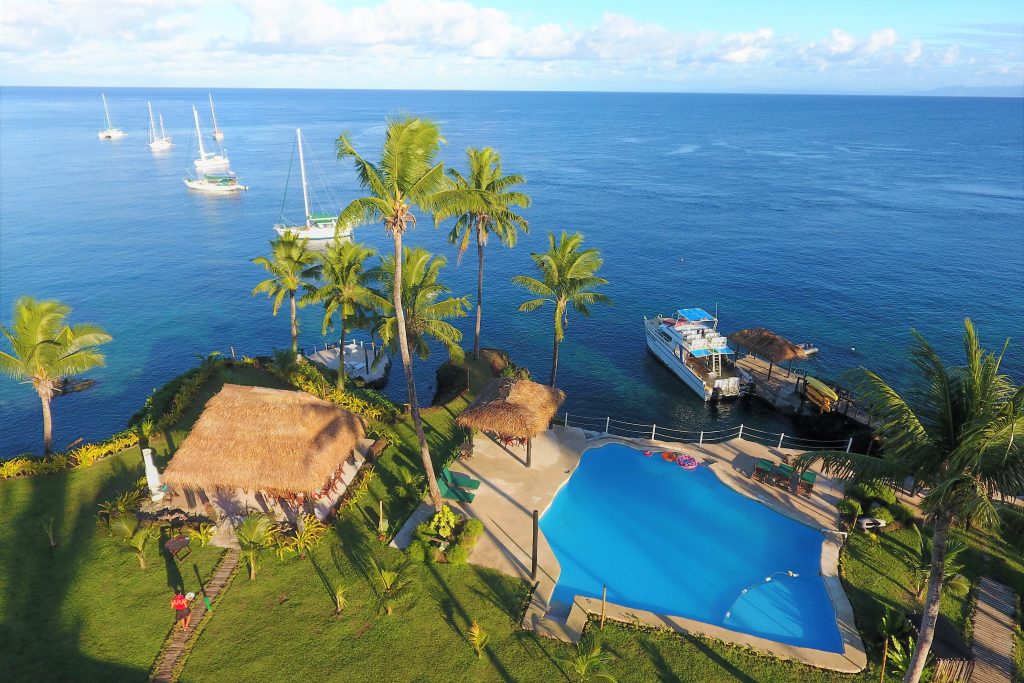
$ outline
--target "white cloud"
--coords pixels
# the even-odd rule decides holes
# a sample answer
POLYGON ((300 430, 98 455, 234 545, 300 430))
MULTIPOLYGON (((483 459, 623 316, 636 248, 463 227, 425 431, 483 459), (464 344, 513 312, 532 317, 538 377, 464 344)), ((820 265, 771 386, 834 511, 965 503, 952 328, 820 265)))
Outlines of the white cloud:
POLYGON ((891 48, 898 42, 899 38, 897 33, 892 27, 872 32, 863 50, 867 54, 873 54, 891 48))
POLYGON ((923 53, 923 41, 918 38, 915 38, 911 40, 910 48, 903 58, 903 64, 912 65, 918 62, 923 53))
POLYGON ((956 63, 960 54, 960 47, 957 43, 950 46, 944 51, 941 63, 944 65, 952 65, 956 63))
POLYGON ((853 51, 857 45, 857 39, 852 35, 841 29, 836 28, 830 32, 830 38, 824 42, 830 52, 834 54, 846 54, 853 51))

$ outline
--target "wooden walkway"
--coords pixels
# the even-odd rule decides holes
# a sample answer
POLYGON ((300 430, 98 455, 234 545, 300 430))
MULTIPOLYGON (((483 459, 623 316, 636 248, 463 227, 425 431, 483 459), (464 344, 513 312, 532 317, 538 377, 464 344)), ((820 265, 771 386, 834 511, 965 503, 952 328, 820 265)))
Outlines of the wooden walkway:
MULTIPOLYGON (((191 626, 188 630, 181 630, 176 622, 166 641, 158 662, 154 668, 150 679, 151 683, 175 683, 177 674, 187 655, 186 651, 206 613, 206 605, 201 592, 193 602, 191 626)), ((239 550, 233 548, 228 550, 214 574, 205 586, 205 594, 213 604, 237 569, 239 562, 239 550)))
POLYGON ((1013 629, 1013 618, 1015 606, 1014 594, 1009 588, 988 578, 982 578, 979 585, 973 632, 974 637, 973 648, 975 663, 969 683, 1010 683, 1012 667, 1013 629))

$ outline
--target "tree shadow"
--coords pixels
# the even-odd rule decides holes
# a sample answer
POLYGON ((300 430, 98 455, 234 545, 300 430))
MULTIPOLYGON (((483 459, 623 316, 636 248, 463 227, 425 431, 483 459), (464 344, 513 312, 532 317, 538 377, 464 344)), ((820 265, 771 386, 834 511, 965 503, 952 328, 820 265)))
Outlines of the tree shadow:
POLYGON ((176 594, 184 591, 184 582, 176 560, 171 553, 165 547, 165 543, 171 538, 167 526, 161 526, 158 541, 158 547, 164 563, 167 577, 167 586, 176 594))

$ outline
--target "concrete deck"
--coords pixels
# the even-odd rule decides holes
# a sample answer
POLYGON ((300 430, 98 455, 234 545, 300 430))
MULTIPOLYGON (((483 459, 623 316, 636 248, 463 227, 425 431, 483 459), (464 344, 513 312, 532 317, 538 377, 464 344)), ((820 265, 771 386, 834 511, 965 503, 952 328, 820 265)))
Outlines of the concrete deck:
MULTIPOLYGON (((812 496, 797 496, 789 491, 755 481, 749 477, 757 459, 792 460, 800 451, 773 448, 740 439, 700 446, 624 439, 585 433, 579 429, 555 427, 533 441, 533 468, 525 468, 525 448, 506 448, 481 433, 475 438, 473 458, 455 463, 451 469, 466 473, 482 482, 472 505, 451 504, 463 513, 481 519, 486 531, 468 560, 530 581, 533 509, 544 514, 560 487, 568 480, 586 449, 614 442, 641 448, 681 450, 707 462, 721 481, 732 488, 800 522, 825 531, 821 572, 837 613, 837 621, 846 646, 841 654, 790 646, 689 619, 651 614, 621 606, 607 605, 608 618, 629 622, 638 619, 652 626, 693 633, 755 648, 778 657, 794 659, 819 667, 846 672, 858 672, 866 666, 865 650, 854 625, 852 609, 839 580, 838 558, 843 536, 836 531, 839 520, 834 503, 841 497, 841 489, 820 473, 812 496)), ((549 601, 560 573, 559 563, 541 531, 538 541, 538 571, 533 595, 522 625, 546 636, 571 641, 578 640, 589 615, 600 612, 600 602, 578 595, 568 615, 549 614, 549 601)), ((412 529, 429 511, 424 505, 396 537, 396 547, 407 545, 412 529)))
MULTIPOLYGON (((377 347, 375 352, 372 347, 361 341, 357 342, 354 340, 344 346, 344 360, 347 370, 347 375, 351 378, 359 378, 367 382, 375 382, 383 378, 388 369, 390 362, 385 353, 383 347, 377 347), (376 358, 382 358, 378 363, 376 358)), ((338 346, 327 344, 325 348, 306 352, 306 357, 333 370, 338 370, 340 356, 338 346)))

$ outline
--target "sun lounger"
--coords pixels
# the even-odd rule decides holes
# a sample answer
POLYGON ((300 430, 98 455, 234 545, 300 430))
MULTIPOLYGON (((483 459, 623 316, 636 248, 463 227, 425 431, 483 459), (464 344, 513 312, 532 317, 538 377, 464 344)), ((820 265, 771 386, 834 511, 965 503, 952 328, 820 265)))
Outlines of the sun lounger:
POLYGON ((817 473, 809 470, 802 473, 798 485, 798 492, 809 496, 813 489, 816 482, 817 473))
POLYGON ((443 476, 436 481, 443 498, 460 502, 471 503, 475 498, 475 494, 458 487, 450 486, 443 476))
POLYGON ((775 465, 772 471, 772 479, 775 484, 781 487, 790 487, 792 484, 792 480, 795 474, 795 470, 793 466, 783 463, 775 465))
POLYGON ((767 476, 771 473, 774 464, 771 460, 765 459, 758 459, 753 470, 752 475, 753 478, 760 481, 764 481, 767 476))
POLYGON ((442 469, 441 473, 442 477, 446 480, 450 487, 456 487, 471 490, 475 490, 480 487, 481 481, 474 479, 467 474, 451 471, 447 466, 442 469))

